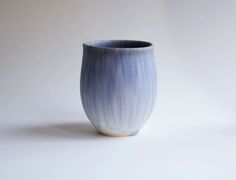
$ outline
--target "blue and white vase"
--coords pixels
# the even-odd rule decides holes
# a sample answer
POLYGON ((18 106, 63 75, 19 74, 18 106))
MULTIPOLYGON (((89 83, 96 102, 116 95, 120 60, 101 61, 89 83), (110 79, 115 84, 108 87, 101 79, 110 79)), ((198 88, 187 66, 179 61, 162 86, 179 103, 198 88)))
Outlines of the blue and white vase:
POLYGON ((144 41, 126 40, 102 40, 89 42, 83 44, 83 58, 80 83, 81 96, 84 109, 87 116, 99 133, 110 136, 131 136, 137 134, 147 120, 154 106, 157 93, 157 79, 155 62, 152 44, 144 41))

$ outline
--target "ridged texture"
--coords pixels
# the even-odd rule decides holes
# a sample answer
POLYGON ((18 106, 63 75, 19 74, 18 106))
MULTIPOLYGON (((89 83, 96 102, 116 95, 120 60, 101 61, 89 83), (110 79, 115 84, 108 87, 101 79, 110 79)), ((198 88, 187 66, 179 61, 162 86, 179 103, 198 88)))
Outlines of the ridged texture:
POLYGON ((105 134, 116 135, 133 135, 137 133, 147 120, 153 108, 156 99, 157 85, 155 63, 152 46, 151 48, 128 48, 130 49, 114 48, 109 49, 103 48, 95 48, 84 45, 83 59, 80 84, 82 103, 87 116, 97 130, 105 134))

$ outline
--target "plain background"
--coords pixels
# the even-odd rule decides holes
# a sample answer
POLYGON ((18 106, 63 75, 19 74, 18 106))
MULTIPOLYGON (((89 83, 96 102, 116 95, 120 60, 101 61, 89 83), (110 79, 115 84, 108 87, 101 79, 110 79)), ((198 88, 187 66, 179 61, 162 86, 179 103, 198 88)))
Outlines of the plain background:
POLYGON ((99 180, 114 179, 142 179, 183 180, 236 179, 235 169, 236 165, 236 95, 235 69, 236 63, 236 1, 230 0, 107 0, 0 0, 0 179, 8 180, 23 179, 54 179, 61 180, 95 179, 99 180), (111 138, 97 135, 95 130, 91 125, 86 117, 81 104, 79 89, 79 85, 82 51, 82 42, 96 39, 136 39, 149 41, 154 43, 157 62, 159 85, 158 100, 154 112, 140 134, 134 137, 126 138, 111 138))

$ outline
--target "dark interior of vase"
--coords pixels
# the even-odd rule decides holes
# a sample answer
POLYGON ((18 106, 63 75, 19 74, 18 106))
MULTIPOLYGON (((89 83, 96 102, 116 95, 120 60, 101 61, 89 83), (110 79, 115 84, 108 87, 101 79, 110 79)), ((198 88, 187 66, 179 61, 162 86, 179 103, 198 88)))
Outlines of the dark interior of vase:
POLYGON ((152 44, 148 42, 142 41, 126 40, 106 40, 102 41, 95 41, 87 44, 90 46, 102 48, 142 48, 151 46, 152 44))

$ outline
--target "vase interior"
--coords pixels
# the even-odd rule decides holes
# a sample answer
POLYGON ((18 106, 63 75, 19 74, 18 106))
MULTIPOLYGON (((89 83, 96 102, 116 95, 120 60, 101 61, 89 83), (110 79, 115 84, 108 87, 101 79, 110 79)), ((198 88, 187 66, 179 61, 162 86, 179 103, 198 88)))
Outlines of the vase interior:
POLYGON ((128 40, 100 40, 98 41, 94 41, 85 43, 85 45, 90 46, 97 48, 146 48, 152 46, 152 43, 144 41, 128 40))

